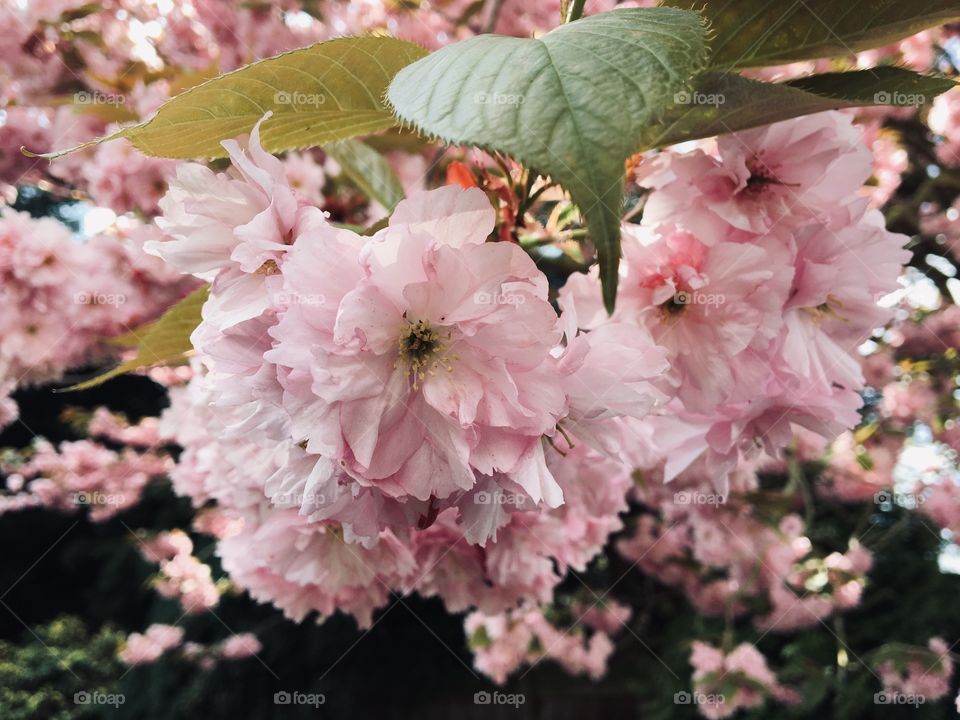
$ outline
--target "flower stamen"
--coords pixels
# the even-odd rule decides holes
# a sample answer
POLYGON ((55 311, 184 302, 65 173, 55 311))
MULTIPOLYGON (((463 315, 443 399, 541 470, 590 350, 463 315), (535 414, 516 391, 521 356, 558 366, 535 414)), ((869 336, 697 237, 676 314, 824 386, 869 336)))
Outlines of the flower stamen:
POLYGON ((415 322, 409 322, 402 328, 398 341, 398 361, 393 364, 396 369, 401 361, 408 367, 414 390, 418 389, 420 384, 427 376, 435 374, 435 368, 439 365, 452 372, 450 360, 456 358, 446 354, 444 340, 449 338, 442 337, 427 321, 421 320, 415 322))

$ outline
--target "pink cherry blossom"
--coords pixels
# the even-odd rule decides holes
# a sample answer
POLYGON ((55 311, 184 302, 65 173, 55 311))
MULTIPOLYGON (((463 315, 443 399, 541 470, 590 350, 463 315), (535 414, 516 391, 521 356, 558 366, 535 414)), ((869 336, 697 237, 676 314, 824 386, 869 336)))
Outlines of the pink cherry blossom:
POLYGON ((246 150, 236 141, 224 141, 233 163, 233 175, 216 174, 204 166, 193 164, 180 165, 167 193, 159 203, 164 215, 156 221, 166 235, 162 240, 147 242, 146 248, 179 270, 213 282, 211 299, 204 309, 206 322, 221 330, 258 316, 270 306, 269 277, 277 273, 289 246, 304 228, 323 221, 319 210, 300 197, 289 184, 283 163, 263 150, 259 142, 259 122, 253 129, 246 150))
POLYGON ((161 624, 153 624, 143 633, 133 633, 128 636, 124 647, 119 654, 121 661, 128 665, 134 666, 153 662, 166 652, 176 648, 182 643, 184 632, 182 628, 161 624))

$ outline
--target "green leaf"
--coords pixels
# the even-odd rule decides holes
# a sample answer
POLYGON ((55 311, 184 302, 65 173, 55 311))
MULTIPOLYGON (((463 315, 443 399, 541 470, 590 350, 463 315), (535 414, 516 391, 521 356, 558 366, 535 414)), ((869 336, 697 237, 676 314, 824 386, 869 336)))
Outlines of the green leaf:
POLYGON ((390 212, 404 197, 404 189, 388 162, 377 150, 358 140, 348 139, 324 145, 324 151, 339 164, 344 172, 366 195, 379 203, 390 212))
POLYGON ((248 132, 268 110, 274 114, 261 126, 261 140, 267 151, 274 152, 319 145, 392 127, 397 123, 383 101, 384 90, 397 71, 428 53, 417 44, 382 36, 334 39, 263 60, 202 83, 165 102, 151 120, 124 128, 111 135, 71 149, 40 155, 48 160, 105 140, 125 137, 147 155, 181 159, 226 157, 220 142, 248 132))
POLYGON ((739 75, 715 72, 698 77, 691 92, 681 94, 681 102, 664 114, 659 123, 648 128, 644 134, 640 150, 664 147, 677 143, 747 129, 827 110, 872 105, 924 105, 930 103, 935 96, 952 88, 955 83, 949 79, 923 76, 902 68, 883 67, 870 70, 813 75, 783 84, 765 83, 747 79, 739 75))
POLYGON ((686 87, 705 62, 706 50, 703 23, 695 13, 663 8, 614 10, 563 25, 536 40, 482 35, 442 49, 398 72, 386 94, 400 119, 448 143, 473 145, 507 154, 565 187, 584 215, 599 257, 605 304, 611 311, 615 300, 619 254, 620 219, 625 159, 633 154, 644 129, 686 87))
POLYGON ((135 357, 122 363, 111 370, 81 383, 65 388, 61 392, 84 390, 101 384, 112 378, 132 371, 157 365, 180 362, 193 350, 189 336, 201 321, 201 309, 208 296, 209 286, 204 285, 170 308, 157 320, 140 327, 124 336, 115 340, 114 344, 137 344, 137 351, 135 357))
POLYGON ((781 64, 826 57, 839 57, 890 44, 928 28, 960 19, 960 3, 955 0, 662 0, 661 5, 683 9, 700 11, 708 21, 714 38, 711 42, 711 66, 719 68, 742 68, 781 64))

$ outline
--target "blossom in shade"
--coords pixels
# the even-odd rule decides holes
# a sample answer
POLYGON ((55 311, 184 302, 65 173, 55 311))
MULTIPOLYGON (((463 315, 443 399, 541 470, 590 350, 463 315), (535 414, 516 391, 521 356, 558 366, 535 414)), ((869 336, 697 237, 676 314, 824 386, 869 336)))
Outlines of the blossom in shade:
POLYGON ((130 666, 152 663, 163 654, 180 646, 183 640, 184 630, 178 627, 162 624, 153 624, 143 633, 133 633, 129 635, 123 648, 119 654, 120 660, 130 666))

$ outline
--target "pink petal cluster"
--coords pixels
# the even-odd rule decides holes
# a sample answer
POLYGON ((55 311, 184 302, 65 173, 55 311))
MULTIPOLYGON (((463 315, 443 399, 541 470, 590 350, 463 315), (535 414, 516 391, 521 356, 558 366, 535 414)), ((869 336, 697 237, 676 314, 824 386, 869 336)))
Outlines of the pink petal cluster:
POLYGON ((89 439, 61 443, 56 447, 44 439, 38 439, 25 457, 0 464, 0 471, 7 475, 10 493, 0 496, 0 513, 40 506, 65 512, 74 512, 86 508, 91 521, 101 522, 138 503, 144 488, 151 480, 165 476, 174 464, 169 457, 155 452, 126 448, 116 451, 89 439))
POLYGON ((146 250, 159 256, 175 269, 212 282, 210 302, 206 305, 204 319, 215 330, 222 331, 259 316, 272 306, 271 292, 280 292, 281 286, 273 281, 288 250, 299 235, 316 224, 325 224, 322 213, 291 188, 281 161, 263 150, 259 144, 259 122, 252 132, 247 152, 235 141, 224 142, 233 163, 231 174, 217 174, 200 164, 180 164, 168 192, 159 203, 164 214, 156 221, 164 233, 164 237, 145 243, 146 250))
POLYGON ((184 643, 182 647, 182 654, 185 659, 194 662, 203 670, 208 671, 214 668, 222 660, 240 660, 251 657, 255 657, 262 649, 262 645, 254 633, 241 633, 233 635, 221 642, 207 645, 192 641, 184 643))
MULTIPOLYGON (((553 660, 571 675, 584 674, 596 681, 606 673, 607 663, 615 648, 611 638, 615 631, 591 630, 583 624, 575 623, 572 627, 562 628, 551 622, 540 608, 520 608, 493 616, 477 612, 472 613, 465 619, 465 628, 473 651, 475 668, 499 684, 504 683, 509 675, 525 665, 535 665, 544 660, 553 660)), ((611 614, 622 610, 621 605, 602 612, 611 614)))
POLYGON ((87 426, 87 433, 92 437, 105 439, 115 443, 145 448, 151 448, 161 443, 159 429, 159 419, 154 417, 145 417, 136 424, 130 424, 123 416, 110 412, 106 407, 97 407, 91 417, 87 426))
POLYGON ((15 400, 9 396, 15 389, 15 383, 12 379, 0 382, 0 431, 15 422, 19 417, 19 407, 15 400))
POLYGON ((952 477, 941 477, 939 481, 926 487, 919 485, 915 494, 921 501, 919 509, 936 523, 939 527, 947 530, 955 536, 960 532, 960 486, 952 477))
POLYGON ((873 159, 873 173, 872 182, 865 187, 864 191, 870 199, 872 207, 883 207, 892 197, 901 183, 903 174, 909 169, 909 153, 898 141, 894 134, 882 129, 880 121, 874 123, 864 124, 865 140, 870 148, 873 159))
MULTIPOLYGON (((669 353, 672 375, 680 389, 666 416, 654 420, 668 481, 705 456, 711 473, 720 480, 739 458, 762 446, 772 455, 789 443, 794 423, 831 438, 858 422, 863 374, 855 351, 858 345, 893 316, 876 301, 897 288, 897 279, 910 254, 902 249, 907 238, 886 231, 882 217, 859 192, 870 173, 871 157, 848 115, 827 113, 720 137, 714 155, 700 150, 685 154, 666 153, 640 172, 641 181, 652 189, 640 225, 625 225, 618 308, 611 321, 644 326, 669 353)), ((598 328, 610 322, 600 308, 597 274, 572 276, 561 294, 575 305, 583 328, 598 328)))
POLYGON ((183 640, 184 630, 178 627, 162 624, 153 624, 143 633, 133 633, 129 635, 123 648, 119 654, 120 660, 130 666, 152 663, 165 653, 180 646, 183 640))
POLYGON ((159 572, 154 581, 154 587, 161 596, 179 601, 185 614, 199 613, 216 606, 220 598, 220 592, 212 577, 210 566, 202 562, 192 555, 193 548, 192 541, 182 531, 162 533, 141 545, 141 551, 145 559, 159 564, 159 572))
MULTIPOLYGON (((373 539, 350 537, 350 526, 313 521, 298 512, 300 497, 276 495, 279 505, 265 494, 263 479, 289 460, 290 449, 256 445, 225 431, 230 419, 210 404, 210 391, 200 376, 187 387, 173 389, 172 406, 162 419, 162 431, 185 448, 172 477, 175 489, 200 504, 216 499, 219 514, 206 526, 219 535, 218 553, 233 582, 264 602, 272 602, 297 621, 316 611, 323 618, 338 610, 352 614, 362 626, 370 626, 373 612, 387 603, 392 592, 416 592, 425 596, 439 595, 451 613, 477 607, 490 614, 500 613, 522 601, 547 603, 568 567, 580 572, 622 525, 618 514, 626 509, 625 494, 631 483, 626 467, 581 445, 563 455, 551 449, 547 455, 550 468, 567 501, 560 507, 549 511, 491 485, 478 489, 477 510, 492 519, 492 536, 483 549, 470 541, 454 507, 443 510, 429 527, 395 532, 383 528, 373 539)), ((305 498, 311 496, 316 461, 306 462, 305 498)), ((367 506, 360 504, 355 511, 356 526, 362 527, 367 506)))
POLYGON ((126 140, 98 144, 92 156, 82 167, 82 179, 93 201, 101 206, 110 208, 119 214, 136 210, 148 216, 158 213, 158 203, 166 192, 168 179, 173 173, 176 163, 170 160, 155 158, 145 155, 126 140))
MULTIPOLYGON (((642 225, 626 227, 618 313, 605 317, 595 277, 577 276, 560 295, 560 317, 548 301, 546 278, 515 244, 491 241, 495 214, 483 192, 452 187, 414 193, 397 207, 387 226, 369 238, 335 226, 292 184, 283 164, 262 150, 256 127, 247 145, 227 143, 235 167, 219 175, 199 166, 183 165, 161 205, 163 237, 149 247, 173 266, 213 282, 201 325, 194 334, 198 373, 186 388, 176 388, 161 433, 185 447, 172 482, 198 506, 217 502, 202 524, 219 538, 218 552, 233 582, 295 619, 345 610, 366 626, 395 591, 439 596, 452 612, 475 608, 492 618, 523 603, 548 604, 567 569, 581 571, 620 527, 633 466, 677 481, 674 488, 645 484, 636 498, 660 513, 646 515, 620 550, 668 583, 681 586, 705 614, 744 613, 759 601, 758 626, 782 631, 802 627, 858 602, 871 556, 857 546, 825 557, 815 554, 798 517, 789 514, 777 528, 743 511, 757 484, 750 465, 732 468, 761 445, 774 454, 803 426, 829 439, 858 422, 864 376, 855 348, 890 316, 875 300, 896 288, 904 239, 888 232, 860 194, 871 160, 845 114, 825 114, 723 139, 714 154, 666 155, 646 180, 653 190, 642 225), (669 499, 679 492, 720 497, 713 508, 669 499), (710 484, 728 475, 720 493, 710 484)), ((811 458, 822 455, 825 441, 809 441, 811 458)))
POLYGON ((707 475, 695 481, 688 475, 669 486, 660 483, 655 473, 636 489, 636 498, 646 507, 657 510, 640 517, 633 535, 618 542, 617 550, 644 572, 657 577, 660 582, 681 588, 700 613, 710 616, 750 616, 758 629, 789 632, 816 624, 835 611, 857 605, 871 564, 871 554, 853 539, 847 552, 818 555, 804 532, 804 521, 796 514, 785 514, 776 525, 751 511, 750 494, 757 490, 756 477, 743 469, 732 477, 728 494, 718 494, 707 475))
POLYGON ((253 633, 240 633, 232 636, 224 641, 220 648, 220 655, 225 659, 241 659, 254 656, 261 651, 262 645, 253 633))
POLYGON ((153 318, 187 291, 191 283, 173 275, 154 258, 146 256, 138 242, 140 231, 131 232, 128 236, 99 235, 84 241, 74 237, 63 224, 51 218, 35 219, 24 213, 6 209, 0 210, 0 297, 5 311, 0 316, 0 379, 21 386, 60 378, 66 370, 116 355, 104 342, 104 338, 121 334, 153 318))
POLYGON ((927 119, 930 130, 938 136, 940 140, 936 148, 937 157, 941 163, 949 167, 960 165, 960 91, 953 89, 935 98, 927 119))
POLYGON ((944 697, 949 693, 954 664, 949 645, 941 637, 934 637, 929 640, 927 648, 907 646, 884 646, 877 652, 884 658, 876 665, 883 687, 883 693, 891 697, 902 696, 920 698, 920 702, 931 702, 944 697))
POLYGON ((903 444, 902 439, 894 435, 878 433, 859 444, 854 433, 847 432, 841 435, 831 446, 828 457, 829 463, 818 483, 817 491, 823 496, 851 503, 870 501, 878 493, 890 488, 893 483, 893 472, 903 444))
POLYGON ((246 148, 227 142, 236 174, 215 175, 202 166, 183 165, 162 203, 164 240, 150 243, 150 249, 178 268, 212 280, 211 294, 194 337, 214 405, 229 413, 226 435, 258 429, 288 453, 262 485, 275 506, 297 508, 307 521, 342 524, 348 538, 374 542, 381 531, 428 527, 447 509, 457 509, 456 533, 481 546, 494 537, 516 508, 559 507, 564 495, 546 461, 545 440, 577 436, 615 455, 617 431, 603 428, 620 416, 640 417, 667 398, 657 379, 666 368, 665 354, 641 326, 616 324, 595 333, 577 334, 576 323, 562 320, 548 301, 546 278, 525 252, 512 243, 488 242, 496 215, 482 191, 451 186, 414 195, 397 206, 387 227, 368 238, 328 224, 320 211, 290 186, 280 162, 262 150, 256 127, 246 148))
POLYGON ((693 641, 690 662, 693 667, 693 699, 701 715, 712 720, 732 717, 741 710, 761 707, 769 696, 782 702, 793 703, 800 701, 800 696, 794 691, 781 685, 772 671, 768 667, 766 659, 755 646, 744 643, 727 652, 701 641, 693 641))

